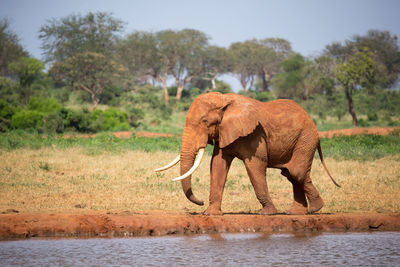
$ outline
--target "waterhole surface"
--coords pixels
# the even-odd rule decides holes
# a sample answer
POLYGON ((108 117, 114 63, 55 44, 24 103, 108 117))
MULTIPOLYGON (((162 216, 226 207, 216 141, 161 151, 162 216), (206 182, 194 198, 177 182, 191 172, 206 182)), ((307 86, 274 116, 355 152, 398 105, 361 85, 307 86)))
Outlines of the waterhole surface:
POLYGON ((310 233, 288 234, 228 234, 158 237, 135 238, 91 239, 65 239, 5 241, 0 243, 0 266, 167 266, 262 266, 335 266, 339 265, 354 266, 400 266, 400 232, 375 232, 373 233, 310 233))

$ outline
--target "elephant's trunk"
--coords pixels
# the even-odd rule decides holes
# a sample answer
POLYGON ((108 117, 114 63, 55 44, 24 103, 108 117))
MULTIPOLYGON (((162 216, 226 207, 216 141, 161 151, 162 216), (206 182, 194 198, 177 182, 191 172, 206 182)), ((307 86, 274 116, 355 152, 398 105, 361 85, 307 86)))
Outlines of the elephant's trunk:
MULTIPOLYGON (((184 129, 182 139, 182 143, 180 157, 180 174, 182 175, 186 173, 190 170, 194 163, 198 150, 194 145, 194 139, 190 135, 186 129, 184 129)), ((204 202, 196 198, 192 191, 191 182, 191 175, 181 181, 182 188, 185 195, 190 201, 198 205, 204 205, 204 202)))

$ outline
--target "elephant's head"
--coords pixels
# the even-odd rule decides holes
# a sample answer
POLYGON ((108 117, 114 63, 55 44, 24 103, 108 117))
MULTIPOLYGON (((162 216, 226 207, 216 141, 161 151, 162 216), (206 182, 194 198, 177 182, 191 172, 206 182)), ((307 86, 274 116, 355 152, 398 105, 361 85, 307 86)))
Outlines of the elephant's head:
POLYGON ((180 161, 180 170, 181 176, 173 180, 181 180, 183 190, 187 198, 192 202, 199 205, 204 205, 203 201, 198 200, 194 195, 191 188, 191 175, 199 164, 205 148, 208 144, 216 143, 221 148, 226 147, 240 137, 246 136, 253 132, 259 123, 257 114, 259 110, 255 107, 259 102, 246 97, 234 94, 224 94, 212 92, 200 96, 196 98, 190 107, 187 114, 185 126, 182 137, 182 142, 180 156, 168 165, 155 171, 161 171, 171 167, 180 161))

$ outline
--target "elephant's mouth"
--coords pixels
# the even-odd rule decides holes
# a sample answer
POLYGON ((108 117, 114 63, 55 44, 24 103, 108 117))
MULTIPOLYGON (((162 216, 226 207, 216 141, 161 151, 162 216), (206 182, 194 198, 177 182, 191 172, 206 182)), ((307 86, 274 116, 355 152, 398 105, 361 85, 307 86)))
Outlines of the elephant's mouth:
MULTIPOLYGON (((180 176, 172 179, 173 181, 177 181, 182 180, 193 174, 194 172, 198 167, 199 166, 204 154, 205 148, 202 148, 198 151, 195 162, 194 161, 193 165, 187 172, 180 176)), ((160 168, 154 170, 157 172, 165 171, 166 170, 176 165, 180 160, 180 156, 177 156, 175 159, 168 164, 160 168)))

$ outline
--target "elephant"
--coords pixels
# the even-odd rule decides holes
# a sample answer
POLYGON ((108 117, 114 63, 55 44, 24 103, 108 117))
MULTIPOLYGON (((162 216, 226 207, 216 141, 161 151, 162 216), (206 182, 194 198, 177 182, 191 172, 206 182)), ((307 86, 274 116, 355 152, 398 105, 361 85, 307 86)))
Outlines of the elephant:
POLYGON ((185 125, 183 131, 180 155, 169 164, 155 171, 163 171, 180 162, 180 176, 172 180, 181 180, 182 188, 187 199, 200 206, 205 203, 194 196, 191 184, 191 176, 200 163, 205 147, 209 144, 214 145, 210 168, 210 183, 209 206, 202 214, 209 215, 222 215, 221 206, 223 191, 232 160, 237 158, 243 161, 257 198, 262 206, 260 214, 271 215, 278 213, 269 195, 266 178, 266 168, 273 168, 280 169, 282 174, 291 182, 293 189, 293 204, 286 214, 300 214, 315 213, 323 207, 324 203, 319 193, 311 181, 310 174, 315 151, 318 150, 319 156, 323 166, 328 175, 336 186, 340 187, 329 172, 323 158, 318 131, 312 119, 303 108, 292 100, 282 99, 266 102, 261 102, 251 98, 233 93, 223 94, 216 92, 211 92, 196 97, 187 112, 185 125))

